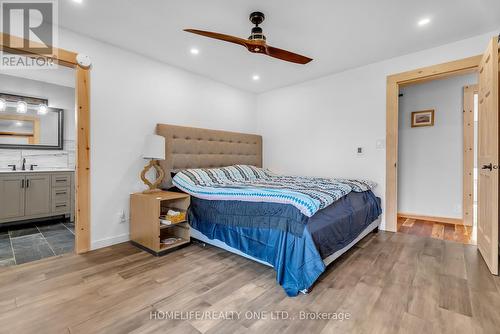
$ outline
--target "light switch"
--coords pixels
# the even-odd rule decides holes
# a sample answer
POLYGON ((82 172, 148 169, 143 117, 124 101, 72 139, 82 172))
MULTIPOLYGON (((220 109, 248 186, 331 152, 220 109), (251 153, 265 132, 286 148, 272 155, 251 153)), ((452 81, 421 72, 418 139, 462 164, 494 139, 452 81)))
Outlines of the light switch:
POLYGON ((356 149, 356 153, 358 157, 363 156, 364 154, 364 148, 362 147, 357 147, 356 149))

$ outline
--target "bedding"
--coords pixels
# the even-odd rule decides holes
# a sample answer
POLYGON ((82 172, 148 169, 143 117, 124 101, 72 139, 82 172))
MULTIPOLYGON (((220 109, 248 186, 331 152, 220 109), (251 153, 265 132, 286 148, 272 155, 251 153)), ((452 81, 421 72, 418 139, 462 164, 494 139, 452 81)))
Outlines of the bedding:
POLYGON ((217 239, 229 246, 273 266, 277 273, 277 280, 289 296, 296 296, 300 291, 310 288, 325 269, 323 259, 348 245, 360 235, 381 214, 380 201, 370 190, 376 185, 370 181, 358 180, 293 177, 276 175, 264 169, 243 165, 211 169, 192 169, 179 171, 173 179, 173 183, 181 190, 191 194, 192 200, 188 213, 191 226, 210 239, 217 239))
POLYGON ((301 214, 298 209, 290 205, 275 203, 231 201, 212 201, 192 197, 191 205, 188 212, 190 226, 210 239, 222 241, 227 245, 271 265, 277 273, 276 280, 283 288, 288 296, 296 296, 299 292, 310 288, 327 267, 322 260, 348 245, 362 233, 381 214, 380 200, 370 191, 360 193, 352 192, 309 218, 301 214), (289 213, 294 210, 298 216, 303 216, 305 227, 300 235, 286 229, 287 224, 281 224, 283 218, 280 214, 284 212, 289 213), (246 224, 252 221, 265 221, 269 223, 269 228, 262 224, 246 224))
POLYGON ((275 175, 263 169, 251 166, 237 165, 228 167, 209 169, 189 169, 178 172, 173 179, 173 184, 190 195, 200 198, 211 200, 234 200, 256 202, 266 202, 288 204, 295 206, 307 217, 311 217, 318 211, 325 208, 352 191, 357 192, 362 192, 370 190, 375 187, 375 183, 363 180, 289 176, 275 175))

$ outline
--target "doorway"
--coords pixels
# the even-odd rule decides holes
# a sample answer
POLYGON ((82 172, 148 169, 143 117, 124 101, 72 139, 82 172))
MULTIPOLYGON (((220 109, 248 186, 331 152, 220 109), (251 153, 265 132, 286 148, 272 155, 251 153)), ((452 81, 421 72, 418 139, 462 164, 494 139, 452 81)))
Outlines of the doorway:
POLYGON ((498 37, 494 36, 489 42, 484 54, 447 63, 441 64, 393 75, 387 77, 386 134, 386 182, 385 213, 386 229, 395 233, 397 229, 398 147, 398 97, 400 88, 418 82, 422 82, 474 72, 479 73, 478 116, 478 157, 477 232, 477 247, 481 254, 491 273, 498 275, 499 253, 499 224, 498 220, 499 216, 499 117, 499 64, 498 37))
POLYGON ((398 232, 405 233, 468 244, 475 244, 473 220, 473 196, 474 146, 474 97, 473 93, 478 79, 476 72, 409 85, 401 88, 399 95, 398 158, 398 232))
POLYGON ((50 59, 59 65, 73 69, 75 84, 75 116, 76 122, 75 187, 75 252, 79 254, 87 252, 91 249, 90 242, 90 61, 88 57, 84 56, 78 58, 78 54, 74 52, 53 47, 51 54, 38 53, 33 50, 46 50, 46 46, 34 41, 25 40, 16 36, 0 33, 0 50, 10 53, 24 55, 30 57, 50 59), (29 45, 29 49, 24 48, 29 45), (77 58, 83 60, 79 62, 77 58))
POLYGON ((22 264, 74 251, 74 202, 75 198, 74 181, 75 159, 75 97, 74 70, 66 67, 59 67, 49 70, 3 70, 0 76, 0 152, 0 267, 22 264))

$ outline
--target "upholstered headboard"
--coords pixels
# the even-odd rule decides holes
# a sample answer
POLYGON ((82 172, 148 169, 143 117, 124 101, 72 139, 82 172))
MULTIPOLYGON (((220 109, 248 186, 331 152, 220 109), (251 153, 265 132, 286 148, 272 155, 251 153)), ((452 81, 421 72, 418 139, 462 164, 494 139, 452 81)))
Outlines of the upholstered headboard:
POLYGON ((171 171, 189 168, 208 168, 221 167, 239 164, 253 165, 258 167, 262 167, 262 137, 257 135, 223 131, 188 127, 170 125, 166 124, 158 124, 156 128, 156 133, 164 137, 166 141, 165 153, 165 161, 160 161, 160 165, 166 173, 165 178, 162 184, 163 189, 168 188, 172 185, 171 180, 171 171))

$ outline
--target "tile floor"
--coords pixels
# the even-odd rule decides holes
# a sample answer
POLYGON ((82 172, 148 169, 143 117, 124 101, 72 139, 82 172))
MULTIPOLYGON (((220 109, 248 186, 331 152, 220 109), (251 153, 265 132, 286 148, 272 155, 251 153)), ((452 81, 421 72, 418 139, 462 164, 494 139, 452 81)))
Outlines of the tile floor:
POLYGON ((66 220, 57 220, 48 222, 27 224, 19 226, 7 227, 0 229, 0 267, 8 266, 30 262, 44 258, 62 254, 72 252, 74 248, 74 224, 66 220))

